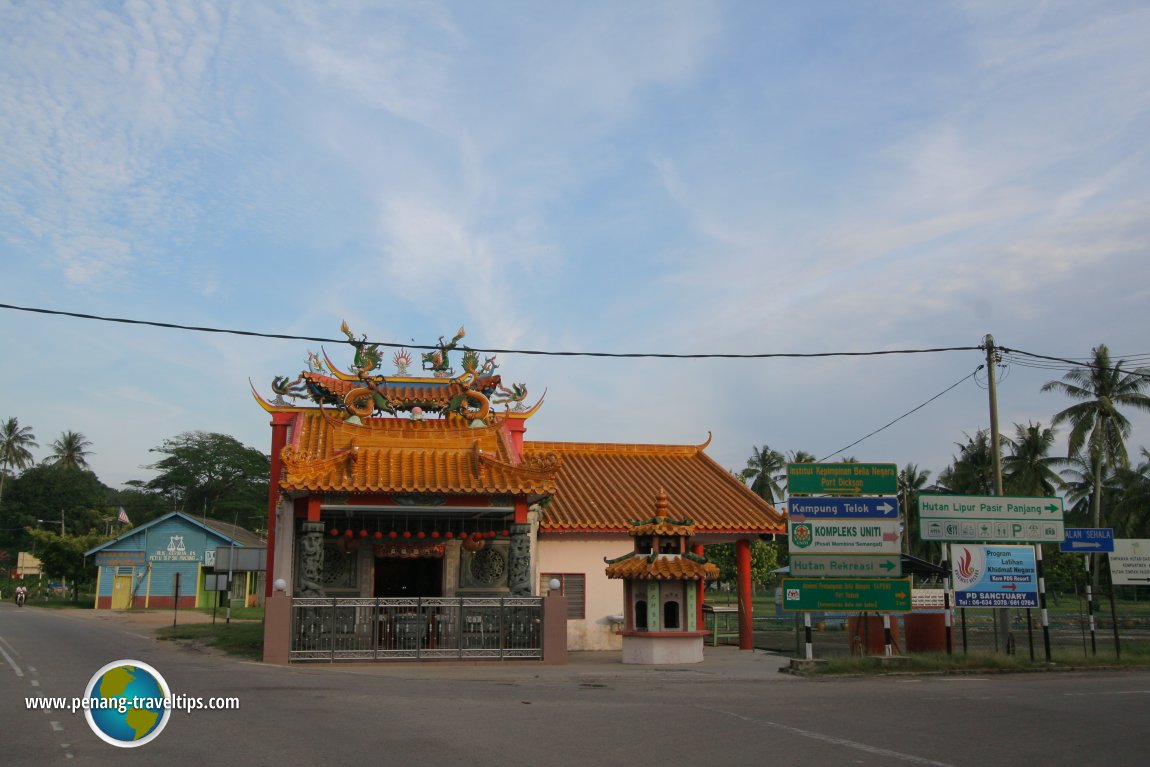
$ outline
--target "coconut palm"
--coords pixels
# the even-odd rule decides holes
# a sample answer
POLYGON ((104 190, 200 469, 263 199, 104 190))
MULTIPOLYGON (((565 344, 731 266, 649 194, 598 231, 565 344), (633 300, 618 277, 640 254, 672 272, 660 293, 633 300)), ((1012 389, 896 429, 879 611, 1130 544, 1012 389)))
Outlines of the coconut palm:
POLYGON ((764 444, 761 448, 752 447, 752 455, 747 461, 746 468, 742 471, 741 476, 744 480, 752 480, 750 487, 752 491, 767 501, 771 503, 782 499, 783 493, 779 480, 785 476, 786 464, 784 455, 764 444))
POLYGON ((1041 423, 1030 423, 1026 426, 1015 424, 1016 439, 1003 439, 1011 452, 1003 461, 1005 490, 1012 494, 1026 496, 1052 496, 1064 484, 1054 467, 1066 464, 1067 460, 1049 455, 1055 439, 1055 431, 1050 428, 1043 428, 1041 423))
POLYGON ((85 438, 83 434, 71 431, 67 431, 51 444, 52 455, 45 461, 50 465, 60 468, 81 470, 88 469, 87 456, 92 453, 87 449, 93 444, 85 438))
MULTIPOLYGON (((1092 359, 1088 367, 1076 367, 1067 372, 1060 381, 1050 381, 1042 387, 1042 391, 1059 391, 1080 402, 1057 413, 1052 420, 1052 425, 1068 422, 1071 428, 1068 440, 1068 458, 1087 448, 1095 471, 1093 487, 1101 488, 1106 467, 1127 468, 1129 463, 1125 443, 1131 431, 1131 424, 1118 408, 1124 407, 1150 411, 1150 398, 1144 391, 1150 382, 1150 368, 1140 367, 1128 372, 1123 370, 1123 359, 1112 365, 1107 345, 1101 344, 1092 350, 1092 359)), ((1101 520, 1101 493, 1094 492, 1091 516, 1092 526, 1099 527, 1101 520)))
POLYGON ((929 481, 930 470, 922 471, 914 464, 908 463, 898 473, 898 495, 906 526, 903 536, 904 551, 919 556, 926 554, 926 542, 922 541, 920 537, 915 539, 915 545, 911 544, 912 532, 918 532, 918 497, 929 481))
POLYGON ((9 417, 0 427, 0 500, 2 500, 4 482, 8 472, 12 468, 22 470, 33 463, 33 457, 30 448, 39 446, 32 431, 32 427, 20 427, 17 417, 9 417))
POLYGON ((1119 496, 1113 505, 1115 534, 1117 537, 1138 539, 1150 536, 1150 451, 1142 447, 1141 454, 1145 460, 1136 468, 1120 469, 1115 472, 1115 483, 1119 489, 1119 496))
POLYGON ((990 435, 988 431, 979 429, 973 437, 966 435, 967 443, 956 443, 960 450, 958 455, 954 457, 951 465, 940 473, 938 484, 948 492, 956 494, 987 495, 995 495, 994 455, 990 443, 990 435))

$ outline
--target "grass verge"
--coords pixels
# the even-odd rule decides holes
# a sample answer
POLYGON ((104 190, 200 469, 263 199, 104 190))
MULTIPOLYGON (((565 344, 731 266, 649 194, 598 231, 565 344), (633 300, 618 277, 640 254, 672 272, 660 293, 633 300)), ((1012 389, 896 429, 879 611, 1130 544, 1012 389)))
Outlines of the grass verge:
POLYGON ((1150 665, 1150 642, 1137 642, 1128 647, 1124 645, 1121 657, 1117 659, 1110 652, 1088 657, 1079 652, 1052 652, 1052 664, 1047 664, 1040 653, 1032 663, 1028 655, 1009 655, 986 653, 957 654, 948 656, 944 653, 915 653, 895 667, 883 666, 870 657, 848 656, 830 656, 817 668, 803 674, 807 675, 888 674, 894 671, 901 673, 971 673, 1035 671, 1056 669, 1107 668, 1144 668, 1150 665))
POLYGON ((170 640, 186 642, 193 645, 210 647, 236 657, 258 660, 262 658, 263 642, 263 623, 258 621, 241 621, 229 623, 219 622, 215 624, 189 624, 157 629, 156 636, 162 640, 170 640))

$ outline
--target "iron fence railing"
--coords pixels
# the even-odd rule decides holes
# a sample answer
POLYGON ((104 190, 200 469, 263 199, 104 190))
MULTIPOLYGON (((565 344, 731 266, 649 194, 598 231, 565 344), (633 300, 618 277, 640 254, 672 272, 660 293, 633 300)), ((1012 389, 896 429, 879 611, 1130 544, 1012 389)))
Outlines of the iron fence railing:
POLYGON ((328 661, 454 658, 473 659, 542 659, 542 600, 538 597, 472 598, 329 598, 297 597, 292 600, 290 657, 292 661, 328 661))

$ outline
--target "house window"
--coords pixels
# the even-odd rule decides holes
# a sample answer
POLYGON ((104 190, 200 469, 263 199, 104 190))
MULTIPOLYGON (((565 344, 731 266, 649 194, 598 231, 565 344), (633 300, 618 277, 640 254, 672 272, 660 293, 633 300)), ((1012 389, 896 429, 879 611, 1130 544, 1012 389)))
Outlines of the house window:
POLYGON ((568 598, 567 619, 584 619, 586 607, 585 590, 585 574, 557 573, 542 573, 541 577, 540 594, 546 594, 550 592, 549 584, 552 579, 557 579, 560 583, 559 592, 568 598))

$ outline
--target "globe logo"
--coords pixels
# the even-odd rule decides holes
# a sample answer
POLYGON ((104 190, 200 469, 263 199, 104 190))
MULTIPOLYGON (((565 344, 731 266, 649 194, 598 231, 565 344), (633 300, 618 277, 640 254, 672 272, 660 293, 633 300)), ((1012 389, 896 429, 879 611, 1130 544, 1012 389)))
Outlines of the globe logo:
POLYGON ((155 739, 170 720, 171 709, 166 703, 170 696, 170 687, 155 668, 136 660, 125 659, 106 664, 95 673, 85 689, 84 700, 85 717, 93 732, 104 741, 114 746, 128 748, 141 746, 155 739))

